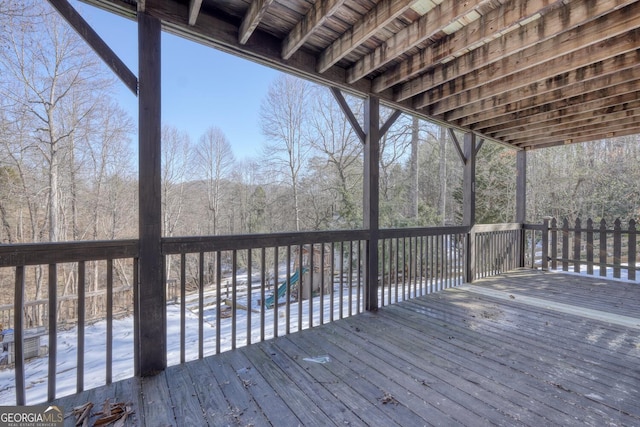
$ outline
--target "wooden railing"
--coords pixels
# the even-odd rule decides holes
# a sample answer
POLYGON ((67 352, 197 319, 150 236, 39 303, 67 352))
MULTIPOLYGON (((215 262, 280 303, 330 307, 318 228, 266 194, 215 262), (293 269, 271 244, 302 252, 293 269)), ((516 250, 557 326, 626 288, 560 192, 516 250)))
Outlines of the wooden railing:
MULTIPOLYGON (((260 235, 164 238, 161 247, 165 262, 166 300, 167 362, 174 364, 235 348, 361 313, 366 305, 368 230, 286 233, 260 235)), ((92 296, 105 301, 100 317, 105 320, 104 384, 113 381, 114 323, 118 312, 134 311, 131 359, 125 362, 132 376, 138 363, 140 330, 137 323, 138 241, 82 242, 0 246, 0 279, 13 283, 12 321, 7 323, 15 332, 15 395, 17 404, 26 404, 24 339, 31 324, 27 312, 35 310, 43 323, 48 342, 48 361, 47 400, 99 385, 85 382, 85 328, 96 316, 87 315, 92 296), (75 391, 57 382, 56 359, 58 335, 63 328, 77 328, 77 365, 65 369, 76 369, 75 391), (36 298, 32 290, 38 280, 46 285, 36 298), (67 293, 70 282, 77 283, 76 289, 67 293), (117 298, 129 299, 128 303, 118 304, 117 298)), ((516 266, 519 226, 511 224, 490 226, 456 227, 379 230, 378 237, 378 276, 373 282, 379 307, 462 284, 469 277, 484 277, 516 266), (466 276, 472 259, 477 275, 466 276), (469 248, 475 248, 476 256, 469 256, 469 248)), ((43 401, 41 392, 34 400, 43 401)))
POLYGON ((379 305, 382 306, 456 286, 464 282, 466 255, 465 251, 468 235, 468 227, 443 227, 441 228, 399 229, 386 229, 380 231, 379 254, 380 265, 379 270, 379 305))
POLYGON ((512 270, 521 266, 521 254, 522 250, 523 228, 521 224, 513 223, 507 223, 503 224, 497 224, 475 225, 472 230, 471 237, 474 245, 473 250, 469 251, 473 254, 472 264, 473 270, 472 276, 476 279, 497 275, 507 271, 512 270))
MULTIPOLYGON (((47 396, 49 401, 56 397, 56 375, 60 301, 64 302, 68 295, 58 296, 69 278, 65 278, 60 275, 63 266, 68 268, 69 263, 73 264, 73 279, 77 284, 77 293, 74 297, 78 310, 74 312, 77 335, 76 392, 84 389, 85 342, 86 308, 87 291, 86 286, 88 279, 87 263, 94 261, 105 262, 101 272, 105 275, 103 291, 105 304, 103 317, 106 321, 106 347, 104 356, 105 376, 105 383, 112 382, 112 355, 114 307, 114 290, 117 280, 114 279, 114 260, 129 260, 129 269, 124 273, 135 289, 130 293, 134 299, 137 280, 137 257, 138 245, 136 240, 122 241, 57 243, 39 244, 0 245, 0 270, 5 276, 7 268, 13 268, 13 356, 15 375, 15 388, 16 404, 23 406, 26 402, 25 367, 24 349, 26 332, 33 323, 32 318, 27 316, 30 307, 40 307, 41 296, 34 298, 28 293, 46 295, 46 309, 37 312, 37 317, 46 323, 48 354, 48 371, 47 396)), ((132 300, 129 305, 133 308, 137 305, 132 300)))
POLYGON ((278 336, 363 311, 364 274, 364 250, 368 233, 364 231, 344 232, 285 233, 268 235, 199 237, 189 238, 166 238, 162 241, 169 281, 176 284, 175 302, 178 307, 178 316, 168 315, 169 330, 176 331, 172 339, 180 344, 176 354, 169 348, 168 363, 179 363, 278 336), (193 324, 188 324, 188 320, 194 318, 193 324))
POLYGON ((636 279, 638 261, 636 221, 632 219, 628 222, 625 229, 620 219, 615 220, 612 229, 603 219, 596 225, 590 218, 584 223, 579 218, 570 226, 569 221, 565 218, 560 225, 555 218, 550 220, 545 220, 542 226, 536 227, 540 236, 539 244, 532 251, 540 255, 535 257, 538 265, 543 269, 555 269, 605 277, 636 279), (623 278, 622 272, 626 273, 623 278))

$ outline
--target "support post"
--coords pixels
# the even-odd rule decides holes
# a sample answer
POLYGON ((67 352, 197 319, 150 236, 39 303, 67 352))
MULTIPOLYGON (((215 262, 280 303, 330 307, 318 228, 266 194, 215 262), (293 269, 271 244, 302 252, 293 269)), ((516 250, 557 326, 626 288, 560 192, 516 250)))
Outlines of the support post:
POLYGON ((469 237, 467 240, 467 249, 465 282, 470 283, 475 279, 475 261, 476 257, 475 248, 475 233, 474 229, 475 223, 475 204, 476 158, 477 151, 476 148, 476 138, 474 134, 467 132, 464 136, 464 157, 466 161, 464 165, 463 178, 463 225, 469 227, 469 237))
POLYGON ((159 19, 138 11, 139 98, 139 275, 137 319, 139 337, 137 350, 139 354, 136 372, 142 376, 154 375, 166 368, 166 301, 164 281, 163 260, 161 249, 161 93, 161 24, 159 19))
MULTIPOLYGON (((523 225, 526 221, 526 170, 527 166, 526 155, 526 151, 522 150, 517 152, 516 157, 516 215, 515 222, 523 225)), ((520 243, 518 246, 518 267, 525 267, 525 252, 526 248, 525 241, 526 234, 525 233, 524 227, 522 227, 520 238, 520 243)), ((532 244, 536 245, 534 239, 532 239, 532 244)))
POLYGON ((364 122, 365 141, 364 154, 364 198, 363 202, 364 212, 364 227, 369 230, 369 239, 366 251, 366 287, 365 296, 366 310, 370 311, 378 309, 378 266, 379 262, 378 255, 379 227, 379 191, 380 133, 379 98, 371 96, 365 101, 364 122))

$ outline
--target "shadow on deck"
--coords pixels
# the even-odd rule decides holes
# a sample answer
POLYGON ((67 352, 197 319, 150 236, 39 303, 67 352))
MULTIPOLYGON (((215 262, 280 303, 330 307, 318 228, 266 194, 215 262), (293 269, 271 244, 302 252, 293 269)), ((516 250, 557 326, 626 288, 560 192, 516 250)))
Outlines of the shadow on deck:
MULTIPOLYGON (((640 425, 640 285, 609 281, 598 278, 523 270, 422 297, 289 335, 170 368, 153 378, 132 378, 55 401, 66 411, 91 401, 99 411, 106 400, 130 403, 134 412, 125 425, 152 426, 231 426, 424 425, 536 425, 640 425), (328 355, 328 363, 317 363, 306 359, 328 355)), ((74 425, 73 417, 68 417, 66 425, 74 425)))

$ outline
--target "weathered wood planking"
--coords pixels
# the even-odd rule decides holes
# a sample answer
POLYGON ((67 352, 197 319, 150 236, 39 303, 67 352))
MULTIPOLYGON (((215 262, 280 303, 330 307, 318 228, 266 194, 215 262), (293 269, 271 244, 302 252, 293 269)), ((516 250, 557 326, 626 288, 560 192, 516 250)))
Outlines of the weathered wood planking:
MULTIPOLYGON (((169 368, 154 378, 131 379, 56 401, 67 409, 90 400, 100 406, 106 398, 131 401, 136 412, 128 425, 152 426, 163 425, 487 425, 532 426, 549 425, 640 425, 640 373, 636 367, 640 351, 640 331, 526 303, 518 298, 526 293, 555 302, 575 300, 582 304, 594 299, 590 306, 603 310, 609 307, 606 294, 592 294, 589 283, 603 280, 561 274, 523 271, 478 281, 473 287, 485 287, 505 293, 506 299, 457 288, 418 298, 204 359, 169 368), (329 363, 312 363, 304 358, 327 355, 329 363)), ((619 289, 636 308, 640 287, 608 281, 609 299, 613 302, 619 289)))

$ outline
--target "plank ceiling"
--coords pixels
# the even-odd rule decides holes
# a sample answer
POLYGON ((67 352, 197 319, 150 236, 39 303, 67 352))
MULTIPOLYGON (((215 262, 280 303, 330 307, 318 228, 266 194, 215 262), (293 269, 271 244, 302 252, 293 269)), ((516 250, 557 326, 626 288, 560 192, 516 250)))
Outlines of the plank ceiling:
POLYGON ((588 0, 303 0, 137 0, 94 0, 82 0, 134 19, 138 7, 161 19, 165 30, 246 58, 360 95, 376 94, 386 104, 522 149, 539 148, 640 133, 640 1, 588 0))

